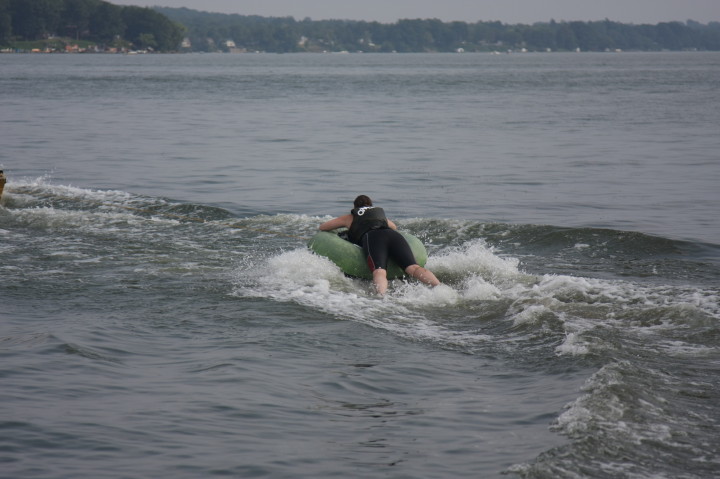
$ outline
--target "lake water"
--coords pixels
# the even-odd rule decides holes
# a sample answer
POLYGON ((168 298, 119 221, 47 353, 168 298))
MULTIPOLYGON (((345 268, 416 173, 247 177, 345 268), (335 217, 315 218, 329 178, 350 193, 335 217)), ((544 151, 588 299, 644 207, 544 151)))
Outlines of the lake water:
POLYGON ((8 177, 0 208, 0 478, 266 477, 271 478, 453 478, 468 477, 711 478, 720 470, 720 221, 720 53, 596 54, 0 55, 0 166, 8 177), (402 229, 421 237, 429 252, 428 265, 445 285, 432 290, 413 282, 394 281, 386 298, 375 298, 368 283, 348 277, 304 246, 322 221, 347 213, 356 194, 369 194, 402 229))

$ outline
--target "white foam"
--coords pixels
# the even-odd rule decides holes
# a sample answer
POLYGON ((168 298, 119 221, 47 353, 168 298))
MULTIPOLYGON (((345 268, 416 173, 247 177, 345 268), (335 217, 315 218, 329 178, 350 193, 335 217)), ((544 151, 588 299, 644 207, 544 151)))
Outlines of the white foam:
POLYGON ((472 276, 464 281, 463 285, 462 294, 463 298, 467 300, 496 300, 502 298, 502 292, 498 287, 478 276, 472 276))
POLYGON ((560 430, 569 436, 573 436, 585 432, 588 428, 593 418, 593 415, 589 409, 583 405, 580 399, 584 399, 586 396, 583 396, 568 407, 556 420, 553 428, 560 430))
MULTIPOLYGON (((544 328, 543 322, 549 319, 556 321, 564 330, 564 339, 555 349, 557 355, 583 356, 597 350, 617 347, 603 339, 604 335, 587 334, 600 328, 634 328, 624 317, 647 308, 668 307, 668 296, 678 298, 677 292, 670 294, 663 288, 639 285, 629 282, 558 275, 531 276, 520 271, 518 259, 499 256, 481 241, 474 241, 465 245, 440 252, 430 258, 427 266, 448 283, 436 288, 430 288, 413 280, 392 280, 387 297, 382 301, 377 300, 370 282, 349 279, 330 261, 302 249, 281 253, 252 266, 255 281, 251 283, 240 281, 239 295, 254 295, 303 304, 345 319, 350 319, 396 331, 406 336, 429 337, 442 342, 476 343, 483 340, 479 334, 473 337, 473 333, 452 331, 439 322, 438 308, 466 308, 468 302, 487 301, 512 301, 505 316, 516 325, 538 325, 544 328)), ((710 302, 708 296, 693 294, 692 299, 695 304, 673 307, 694 309, 710 302)), ((649 327, 641 325, 640 331, 667 326, 654 324, 649 327)))
POLYGON ((663 353, 671 357, 686 358, 693 358, 695 359, 703 357, 710 358, 716 353, 716 348, 706 346, 702 345, 692 344, 677 340, 669 340, 656 342, 657 348, 663 351, 663 353))
POLYGON ((572 437, 589 432, 595 427, 594 423, 601 423, 609 425, 613 428, 622 428, 621 421, 625 412, 625 407, 617 395, 612 392, 612 387, 623 383, 616 362, 602 368, 588 379, 583 389, 586 393, 568 405, 566 410, 556 419, 553 429, 557 429, 572 437))
POLYGON ((584 355, 588 353, 590 349, 586 343, 582 340, 581 333, 571 332, 565 334, 565 339, 562 344, 556 347, 555 351, 559 354, 567 354, 576 356, 580 355, 584 355))
MULTIPOLYGON (((688 444, 681 439, 684 431, 694 430, 698 424, 708 424, 713 422, 711 418, 704 415, 701 409, 690 414, 673 414, 675 405, 665 397, 663 385, 667 382, 669 391, 674 390, 673 383, 676 379, 669 376, 666 371, 645 368, 641 371, 636 370, 638 366, 627 361, 621 361, 606 365, 589 378, 583 388, 584 394, 568 405, 566 410, 555 421, 553 428, 572 437, 580 437, 596 434, 600 431, 607 441, 637 445, 660 442, 671 448, 687 449, 688 444), (643 388, 643 384, 632 384, 634 373, 649 384, 655 384, 657 391, 652 394, 643 394, 636 391, 643 388)), ((700 385, 711 389, 710 384, 700 385)), ((679 385, 674 383, 675 389, 679 385)))
POLYGON ((267 284, 285 284, 289 282, 294 285, 314 286, 319 282, 323 284, 328 284, 332 281, 344 287, 349 286, 350 280, 344 277, 338 268, 328 259, 315 255, 304 249, 298 249, 272 257, 267 261, 268 273, 260 277, 261 281, 267 284))
POLYGON ((502 281, 516 280, 525 275, 518 270, 519 260, 516 258, 499 256, 481 240, 474 240, 460 247, 450 248, 430 257, 426 266, 437 274, 453 277, 465 277, 474 274, 494 283, 502 281))
MULTIPOLYGON (((514 299, 507 313, 515 325, 537 323, 544 315, 553 314, 561 322, 565 331, 565 338, 555 351, 559 355, 584 355, 594 351, 616 347, 613 343, 603 340, 601 335, 587 333, 599 328, 620 329, 632 334, 656 335, 690 322, 703 322, 703 316, 710 327, 719 318, 717 297, 713 291, 679 287, 645 285, 619 280, 609 280, 559 275, 543 275, 536 278, 535 283, 529 285, 524 278, 518 276, 515 285, 506 282, 492 285, 498 287, 498 297, 514 299)), ((668 345, 668 349, 675 349, 678 355, 688 354, 693 346, 668 345)))
POLYGON ((512 316, 513 320, 513 324, 516 326, 524 324, 532 324, 537 323, 540 319, 542 315, 547 313, 551 310, 545 306, 541 304, 536 305, 534 304, 523 309, 518 313, 512 316))
POLYGON ((116 190, 102 190, 83 188, 70 185, 54 185, 49 182, 49 175, 32 179, 23 179, 14 181, 6 186, 6 190, 15 196, 15 201, 32 200, 34 195, 40 195, 46 198, 49 194, 53 199, 70 199, 78 201, 86 201, 99 203, 108 202, 124 204, 130 201, 133 197, 130 193, 116 190))
MULTIPOLYGON (((427 265, 445 284, 434 289, 412 280, 391 282, 387 297, 382 301, 377 300, 370 282, 347 279, 333 263, 304 249, 282 253, 254 266, 255 282, 242 284, 237 293, 272 298, 281 301, 293 301, 342 318, 355 320, 415 337, 424 336, 443 342, 461 342, 466 345, 484 340, 474 332, 457 332, 441 323, 445 309, 453 316, 453 311, 462 311, 472 302, 510 302, 504 316, 516 326, 532 325, 536 328, 561 330, 563 340, 553 350, 558 355, 581 356, 617 347, 616 343, 606 338, 615 336, 596 333, 603 328, 623 330, 633 334, 650 334, 674 327, 684 315, 683 311, 696 320, 699 311, 712 315, 717 313, 717 301, 712 292, 666 286, 644 285, 623 281, 549 274, 537 276, 521 272, 518 258, 501 256, 479 239, 460 246, 438 251, 430 257, 427 265), (673 319, 660 322, 655 320, 645 325, 642 314, 656 309, 673 319), (401 324, 414 324, 408 328, 401 324)), ((684 354, 678 344, 678 354, 684 354)))
POLYGON ((435 307, 443 305, 455 305, 460 297, 457 291, 446 285, 442 284, 433 288, 427 286, 410 280, 406 281, 395 281, 391 283, 393 287, 389 292, 389 296, 400 303, 418 306, 431 306, 435 307))
POLYGON ((416 340, 428 339, 439 342, 465 345, 469 342, 488 339, 478 335, 452 331, 428 317, 425 311, 454 304, 458 301, 459 294, 446 284, 434 288, 412 281, 392 280, 388 293, 383 299, 375 294, 371 282, 347 278, 333 263, 304 249, 297 249, 258 262, 242 264, 236 273, 237 288, 235 295, 267 297, 280 301, 292 301, 330 314, 337 318, 351 320, 374 327, 391 331, 396 334, 416 340), (254 278, 249 278, 249 269, 254 273, 254 278))
POLYGON ((127 224, 137 223, 146 220, 131 213, 121 212, 88 211, 78 210, 66 210, 49 207, 36 207, 32 208, 23 208, 10 210, 16 220, 29 226, 52 229, 73 228, 81 228, 91 230, 102 230, 107 231, 107 227, 118 223, 127 224))

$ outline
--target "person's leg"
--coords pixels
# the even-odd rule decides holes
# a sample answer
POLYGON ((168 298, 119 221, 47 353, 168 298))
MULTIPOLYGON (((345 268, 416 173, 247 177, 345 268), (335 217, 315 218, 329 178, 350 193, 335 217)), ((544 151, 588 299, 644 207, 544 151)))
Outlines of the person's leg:
POLYGON ((384 295, 388 288, 387 271, 387 263, 388 259, 387 242, 383 232, 386 230, 374 230, 364 234, 362 245, 366 255, 368 266, 373 276, 373 281, 376 291, 380 296, 384 295))
POLYGON ((373 281, 376 291, 380 296, 384 296, 387 290, 388 286, 387 273, 385 269, 379 268, 372 271, 373 277, 373 281))
POLYGON ((439 280, 435 276, 432 272, 418 265, 415 259, 410 246, 405 239, 399 232, 392 230, 387 230, 390 237, 388 242, 389 246, 390 254, 397 264, 401 266, 408 275, 424 283, 434 287, 440 284, 439 280))
POLYGON ((416 264, 408 266, 405 270, 405 272, 412 277, 417 279, 422 282, 431 286, 438 286, 440 282, 431 271, 416 264))

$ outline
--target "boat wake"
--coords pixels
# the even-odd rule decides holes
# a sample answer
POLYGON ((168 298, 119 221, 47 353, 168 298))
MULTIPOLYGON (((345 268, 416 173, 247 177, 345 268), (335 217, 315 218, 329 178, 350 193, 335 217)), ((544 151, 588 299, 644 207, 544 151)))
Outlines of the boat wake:
MULTIPOLYGON (((204 304, 197 316, 204 327, 206 310, 221 306, 232 322, 251 315, 243 306, 259 301, 267 315, 279 310, 289 320, 311 316, 320 321, 345 321, 387 332, 391 337, 483 358, 500 359, 507 370, 540 370, 545 377, 564 377, 569 370, 594 372, 578 397, 553 419, 552 428, 572 441, 564 451, 550 451, 532 463, 515 465, 510 471, 529 476, 568 476, 576 463, 623 467, 602 454, 604 444, 629 444, 638 454, 635 464, 653 464, 657 448, 635 446, 657 442, 678 458, 684 457, 687 445, 668 429, 683 431, 696 456, 718 457, 704 445, 713 444, 716 408, 709 400, 717 389, 718 339, 720 330, 717 245, 685 242, 606 229, 494 224, 468 220, 418 219, 398 221, 399 226, 422 240, 429 252, 427 265, 444 284, 433 289, 415 281, 393 280, 385 298, 376 297, 370 281, 347 278, 334 263, 311 252, 304 244, 324 218, 292 214, 251 214, 241 217, 224 208, 125 193, 51 185, 42 180, 8 183, 0 210, 0 252, 4 254, 3 279, 18 294, 27 291, 29 305, 41 297, 54 304, 60 300, 87 304, 89 291, 122 301, 122 314, 127 314, 129 296, 145 315, 147 303, 165 302, 168 311, 204 304)), ((709 460, 707 470, 717 466, 709 460)))
POLYGON ((330 261, 303 248, 287 251, 241 265, 235 273, 236 295, 269 298, 276 301, 296 303, 341 320, 351 320, 390 331, 412 340, 430 340, 447 347, 474 351, 488 347, 488 342, 512 343, 527 340, 528 344, 551 348, 552 354, 577 356, 598 355, 615 348, 613 331, 639 328, 646 335, 647 329, 671 327, 687 316, 711 320, 720 318, 720 308, 712 289, 645 284, 620 279, 606 279, 553 274, 531 274, 523 271, 518 258, 502 255, 480 239, 473 239, 462 245, 437 249, 426 264, 444 284, 431 288, 411 280, 391 280, 388 294, 381 299, 376 296, 369 281, 348 278, 330 261))

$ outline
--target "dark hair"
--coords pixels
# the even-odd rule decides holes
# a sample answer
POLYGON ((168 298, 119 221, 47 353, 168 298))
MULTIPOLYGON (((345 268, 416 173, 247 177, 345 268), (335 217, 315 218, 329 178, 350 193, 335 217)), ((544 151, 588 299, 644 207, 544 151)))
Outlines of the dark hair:
POLYGON ((364 195, 358 195, 354 201, 354 207, 356 208, 360 208, 366 206, 372 206, 372 201, 368 196, 364 195))

